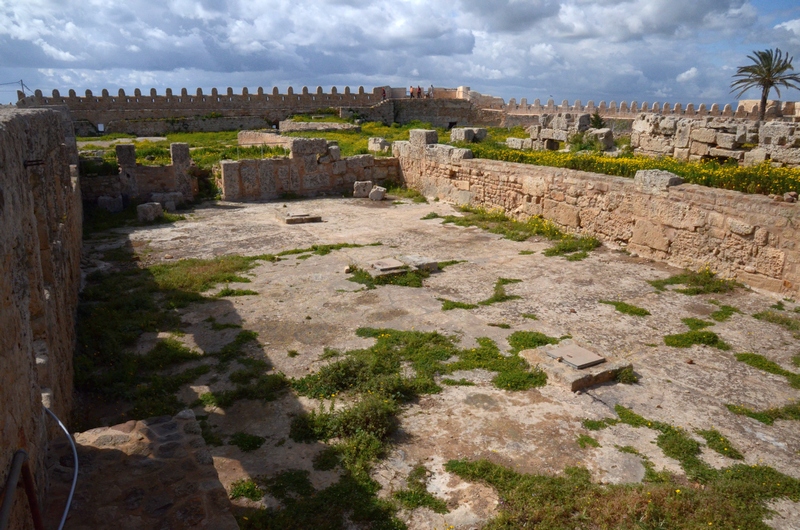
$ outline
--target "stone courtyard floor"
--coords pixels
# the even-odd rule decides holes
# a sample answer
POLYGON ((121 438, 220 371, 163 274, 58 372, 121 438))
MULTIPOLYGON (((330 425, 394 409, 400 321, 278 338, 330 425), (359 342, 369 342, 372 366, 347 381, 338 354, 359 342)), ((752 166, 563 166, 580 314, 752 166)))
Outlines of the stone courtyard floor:
MULTIPOLYGON (((757 352, 789 371, 798 372, 791 359, 800 353, 800 343, 789 330, 751 317, 782 300, 778 297, 741 288, 726 294, 692 296, 654 289, 647 281, 666 278, 681 271, 603 246, 578 262, 543 255, 549 240, 516 242, 476 229, 420 219, 431 211, 444 215, 458 213, 450 204, 324 198, 311 200, 257 204, 210 203, 196 208, 187 220, 168 225, 117 229, 114 237, 86 240, 85 254, 94 267, 104 252, 130 239, 145 264, 232 254, 255 255, 323 244, 350 243, 382 245, 347 248, 302 259, 290 255, 275 263, 260 262, 249 274, 252 283, 230 284, 231 288, 253 289, 259 295, 225 298, 180 310, 186 333, 178 340, 201 352, 215 351, 234 338, 240 329, 212 330, 207 321, 238 324, 258 333, 259 352, 277 371, 298 379, 331 362, 319 359, 326 347, 344 350, 369 347, 375 340, 356 336, 358 327, 435 331, 459 338, 459 348, 473 348, 481 336, 494 340, 503 352, 509 349, 507 337, 516 331, 537 331, 553 337, 568 336, 604 356, 631 362, 640 381, 632 385, 608 383, 575 394, 552 379, 542 388, 511 392, 494 387, 491 372, 476 370, 451 375, 474 382, 474 386, 447 386, 404 407, 387 456, 372 469, 385 497, 402 488, 411 469, 421 463, 429 470, 428 491, 448 504, 449 514, 438 514, 424 507, 398 514, 411 529, 476 528, 495 514, 500 500, 491 487, 465 481, 443 469, 448 459, 486 459, 521 472, 559 474, 568 466, 585 465, 597 483, 641 482, 645 471, 641 457, 619 451, 615 446, 632 446, 660 469, 682 474, 681 466, 655 446, 656 431, 620 424, 590 433, 581 420, 613 417, 618 403, 645 417, 689 429, 718 429, 744 454, 746 464, 764 464, 800 479, 800 429, 796 421, 777 420, 772 426, 728 411, 726 403, 757 410, 781 407, 800 397, 783 376, 770 374, 736 360, 734 353, 757 352), (429 277, 420 289, 389 285, 370 290, 348 280, 344 269, 353 264, 366 269, 372 261, 405 255, 423 256, 437 261, 462 260, 429 277), (683 349, 665 346, 663 336, 688 331, 682 317, 706 318, 719 307, 711 299, 741 311, 709 328, 732 346, 730 352, 698 345, 683 349), (499 277, 522 280, 505 288, 519 299, 477 308, 443 311, 440 298, 474 303, 490 296, 499 277), (599 300, 620 300, 649 310, 650 317, 625 315, 599 300), (286 225, 277 218, 287 212, 322 215, 322 223, 286 225), (579 435, 592 435, 601 447, 579 447, 579 435)), ((288 436, 292 416, 320 408, 320 402, 288 392, 275 402, 240 401, 227 408, 194 407, 224 440, 239 430, 267 439, 259 449, 244 453, 234 444, 208 448, 221 483, 229 490, 234 481, 296 469, 308 470, 315 488, 327 487, 338 479, 337 471, 314 471, 311 459, 325 447, 323 443, 294 443, 288 436)), ((227 379, 210 373, 179 391, 180 400, 190 404, 207 391, 226 390, 227 379)), ((767 523, 778 529, 800 528, 800 505, 784 500, 771 504, 777 514, 767 523)), ((703 445, 702 460, 719 469, 731 462, 703 445)), ((261 501, 234 500, 235 507, 275 506, 278 501, 266 495, 261 501)), ((146 352, 160 337, 145 333, 138 347, 146 352)), ((790 312, 797 303, 781 301, 790 312)))

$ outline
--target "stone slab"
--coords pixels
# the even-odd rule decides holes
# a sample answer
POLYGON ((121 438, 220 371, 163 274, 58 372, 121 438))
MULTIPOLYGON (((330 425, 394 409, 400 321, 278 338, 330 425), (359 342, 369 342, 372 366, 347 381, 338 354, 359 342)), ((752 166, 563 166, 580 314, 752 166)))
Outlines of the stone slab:
POLYGON ((294 212, 283 212, 279 210, 276 213, 277 218, 287 224, 298 224, 322 222, 322 218, 320 215, 314 214, 294 212))
POLYGON ((436 272, 439 270, 438 261, 425 257, 413 255, 403 255, 398 257, 398 259, 410 267, 431 272, 436 272))
MULTIPOLYGON (((548 355, 548 351, 555 346, 545 346, 540 348, 521 351, 519 355, 526 360, 532 366, 537 366, 548 374, 548 380, 560 385, 564 386, 574 392, 580 391, 589 388, 614 380, 619 372, 627 368, 632 368, 632 364, 622 359, 608 358, 604 363, 578 370, 548 355)), ((563 346, 574 341, 563 341, 559 346, 563 346)))
POLYGON ((593 352, 574 343, 564 343, 556 347, 546 351, 547 355, 554 359, 562 361, 576 369, 582 369, 597 365, 606 362, 603 357, 593 352))
POLYGON ((399 260, 392 258, 386 258, 376 261, 370 263, 370 267, 384 273, 389 272, 395 272, 407 268, 407 265, 403 262, 399 260))

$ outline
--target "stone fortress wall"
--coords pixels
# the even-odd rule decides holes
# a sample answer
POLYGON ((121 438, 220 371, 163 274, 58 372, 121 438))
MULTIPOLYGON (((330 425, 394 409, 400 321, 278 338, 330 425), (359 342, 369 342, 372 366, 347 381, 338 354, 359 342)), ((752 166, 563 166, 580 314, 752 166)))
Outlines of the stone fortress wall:
MULTIPOLYGON (((437 126, 469 125, 526 126, 533 124, 533 118, 544 114, 567 113, 598 113, 605 118, 632 120, 641 112, 684 117, 734 117, 752 119, 757 118, 757 107, 745 100, 734 109, 731 105, 703 104, 616 102, 589 102, 585 105, 576 100, 571 106, 566 99, 558 106, 552 98, 543 105, 538 98, 530 105, 525 97, 518 102, 513 98, 506 104, 503 99, 471 91, 469 87, 447 88, 434 88, 431 98, 407 98, 407 88, 374 87, 368 92, 362 86, 353 92, 348 86, 341 93, 335 86, 327 93, 319 86, 313 92, 304 86, 297 94, 291 86, 283 93, 275 86, 269 92, 260 87, 252 94, 246 87, 237 95, 230 86, 224 93, 215 88, 207 95, 200 88, 191 94, 185 87, 177 94, 168 89, 160 96, 154 88, 146 95, 138 88, 130 95, 120 88, 115 95, 104 89, 99 96, 88 90, 81 96, 71 89, 65 97, 56 89, 47 97, 39 89, 30 97, 18 91, 17 107, 26 108, 59 105, 69 107, 79 136, 95 134, 102 124, 103 132, 126 132, 145 136, 160 135, 170 132, 193 132, 269 128, 294 114, 310 113, 329 108, 339 109, 341 115, 348 116, 355 114, 371 121, 407 123, 413 120, 430 121, 437 126), (387 90, 387 100, 383 101, 383 90, 387 90)), ((793 102, 770 102, 767 118, 800 118, 800 105, 793 102)))
MULTIPOLYGON (((42 495, 46 484, 43 462, 47 439, 63 435, 44 414, 43 403, 62 419, 67 421, 72 407, 73 380, 72 359, 76 340, 75 327, 80 275, 82 211, 77 169, 70 163, 78 158, 73 144, 69 145, 71 123, 58 112, 42 109, 0 109, 0 264, 0 404, 0 485, 5 485, 13 453, 20 448, 28 453, 42 495)), ((20 488, 15 498, 10 528, 30 528, 31 521, 25 496, 20 488)))
POLYGON ((393 153, 398 158, 404 183, 428 196, 434 196, 459 204, 470 204, 487 208, 499 208, 513 217, 543 216, 569 232, 592 235, 607 243, 623 246, 640 256, 695 270, 708 266, 725 277, 734 277, 750 286, 793 296, 800 296, 800 207, 798 203, 776 202, 767 197, 686 184, 677 184, 676 180, 646 177, 630 179, 565 169, 495 161, 473 158, 471 151, 438 144, 436 131, 413 130, 409 142, 394 142, 393 153))

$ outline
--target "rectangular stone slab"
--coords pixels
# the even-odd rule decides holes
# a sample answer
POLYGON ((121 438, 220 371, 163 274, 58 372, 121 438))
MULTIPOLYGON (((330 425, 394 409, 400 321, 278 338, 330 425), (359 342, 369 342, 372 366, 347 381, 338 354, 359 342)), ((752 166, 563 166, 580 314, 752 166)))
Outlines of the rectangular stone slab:
POLYGON ((305 213, 285 213, 278 211, 276 215, 280 219, 287 224, 296 224, 309 223, 322 222, 322 219, 320 215, 317 215, 305 213))
POLYGON ((563 362, 576 369, 584 369, 605 362, 605 359, 597 354, 579 346, 573 343, 567 343, 547 350, 547 355, 555 359, 562 359, 563 362))
POLYGON ((370 266, 380 272, 387 272, 398 271, 406 267, 406 264, 396 259, 392 258, 386 258, 370 263, 370 266))
POLYGON ((436 272, 439 270, 437 261, 430 258, 413 255, 404 255, 398 257, 400 261, 413 268, 425 270, 432 272, 436 272))

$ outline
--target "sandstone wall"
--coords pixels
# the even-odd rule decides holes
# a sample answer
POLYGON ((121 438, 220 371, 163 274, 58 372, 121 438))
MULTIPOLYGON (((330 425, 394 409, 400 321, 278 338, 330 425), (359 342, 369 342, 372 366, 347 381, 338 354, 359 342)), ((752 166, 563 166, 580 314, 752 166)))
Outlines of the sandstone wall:
POLYGON ((472 204, 488 208, 501 208, 514 217, 541 215, 568 231, 593 235, 608 243, 626 245, 629 250, 645 257, 696 270, 707 265, 727 277, 734 277, 754 287, 795 295, 800 294, 800 210, 797 204, 772 201, 767 197, 686 184, 660 189, 643 186, 633 180, 571 170, 471 158, 471 152, 436 144, 434 131, 412 131, 409 142, 394 142, 393 154, 399 158, 402 178, 408 186, 459 204, 472 204))
MULTIPOLYGON (((0 282, 0 411, 0 484, 5 482, 14 450, 27 449, 41 490, 44 486, 42 462, 47 435, 56 433, 46 421, 42 406, 42 400, 62 419, 68 420, 72 404, 72 358, 75 342, 75 322, 80 275, 81 228, 82 214, 77 171, 70 163, 78 155, 64 143, 71 133, 66 133, 62 114, 46 110, 0 109, 0 282)), ((20 492, 16 498, 11 528, 30 528, 25 495, 20 492)))
POLYGON ((354 182, 358 180, 372 180, 376 182, 397 180, 399 167, 395 159, 376 159, 371 155, 360 155, 347 158, 340 158, 338 146, 321 139, 287 138, 287 147, 291 150, 290 157, 255 160, 225 161, 221 163, 221 187, 223 200, 239 201, 271 200, 285 195, 312 196, 333 193, 343 193, 352 192, 354 182))

